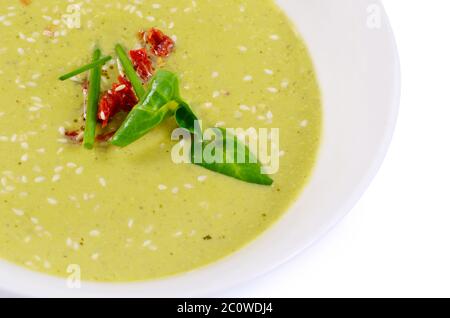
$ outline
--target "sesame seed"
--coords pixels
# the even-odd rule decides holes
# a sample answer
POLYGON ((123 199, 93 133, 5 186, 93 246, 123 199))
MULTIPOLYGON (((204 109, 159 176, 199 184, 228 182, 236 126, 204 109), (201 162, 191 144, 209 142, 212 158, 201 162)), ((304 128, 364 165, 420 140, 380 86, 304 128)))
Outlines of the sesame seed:
POLYGON ((106 187, 107 184, 105 178, 101 177, 100 176, 99 181, 100 185, 104 187, 106 187))
POLYGON ((37 177, 34 179, 35 184, 36 183, 41 183, 45 181, 45 177, 41 176, 37 177))
POLYGON ((54 172, 57 173, 61 172, 63 169, 63 167, 62 166, 58 166, 54 168, 54 172))
POLYGON ((98 230, 94 230, 90 231, 89 235, 93 237, 98 237, 100 235, 100 231, 98 230))
POLYGON ((123 84, 119 86, 114 90, 117 92, 118 92, 126 88, 126 85, 123 84))
POLYGON ((308 120, 302 120, 300 123, 300 127, 304 128, 308 126, 309 123, 308 120))
POLYGON ((56 199, 52 198, 47 198, 47 202, 51 205, 57 205, 58 203, 58 201, 56 199))
POLYGON ((270 35, 270 39, 276 41, 280 39, 279 35, 273 34, 274 35, 270 35))
POLYGON ((244 46, 240 46, 238 47, 239 51, 243 52, 247 52, 248 50, 248 48, 244 46))
POLYGON ((200 182, 202 182, 206 181, 207 177, 208 176, 200 176, 196 179, 200 182))
POLYGON ((284 89, 289 87, 289 81, 287 80, 283 80, 281 83, 281 87, 284 88, 284 89))
POLYGON ((23 216, 25 214, 23 210, 14 208, 13 207, 12 212, 18 216, 23 216))
POLYGON ((84 169, 83 167, 80 167, 76 169, 75 172, 77 175, 81 175, 83 173, 84 169))

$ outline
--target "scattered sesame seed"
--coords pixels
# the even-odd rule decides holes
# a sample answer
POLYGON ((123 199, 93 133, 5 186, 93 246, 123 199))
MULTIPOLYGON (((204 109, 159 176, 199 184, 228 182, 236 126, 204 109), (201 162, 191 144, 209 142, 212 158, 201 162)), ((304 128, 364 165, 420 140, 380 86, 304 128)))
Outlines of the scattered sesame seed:
POLYGON ((101 177, 100 176, 99 181, 100 185, 104 187, 108 186, 107 185, 105 178, 101 177))
POLYGON ((23 210, 14 208, 13 207, 12 212, 18 216, 23 216, 25 214, 23 210))
POLYGON ((308 126, 309 123, 308 120, 302 120, 300 123, 300 127, 304 128, 308 126))
POLYGON ((47 202, 51 205, 57 205, 58 203, 58 201, 56 199, 52 198, 47 198, 47 202))
POLYGON ((78 167, 75 171, 75 172, 77 175, 81 175, 83 173, 84 169, 83 167, 78 167))
POLYGON ((64 168, 62 166, 58 166, 54 168, 54 172, 57 173, 61 172, 64 168))
POLYGON ((69 168, 75 168, 78 166, 74 163, 70 162, 65 165, 69 168))
POLYGON ((37 177, 34 179, 35 184, 36 183, 41 183, 45 181, 45 177, 41 176, 37 177))
POLYGON ((243 52, 247 52, 248 50, 248 48, 244 46, 240 46, 238 47, 239 51, 243 52))
POLYGON ((276 41, 278 41, 280 39, 279 35, 273 34, 274 35, 270 35, 270 39, 276 41))
POLYGON ((90 231, 89 235, 93 237, 97 237, 100 236, 100 231, 98 230, 94 230, 90 231))
POLYGON ((200 176, 196 179, 200 182, 202 182, 206 181, 207 177, 208 176, 200 176))

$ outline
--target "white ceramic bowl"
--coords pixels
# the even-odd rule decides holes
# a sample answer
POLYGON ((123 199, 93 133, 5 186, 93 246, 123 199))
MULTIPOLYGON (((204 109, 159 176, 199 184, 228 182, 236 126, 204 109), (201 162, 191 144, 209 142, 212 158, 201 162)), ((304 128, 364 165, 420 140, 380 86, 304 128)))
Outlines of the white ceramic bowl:
POLYGON ((267 272, 297 255, 323 235, 349 211, 360 197, 381 165, 394 130, 398 108, 400 86, 399 63, 394 38, 386 15, 379 0, 278 0, 281 6, 292 19, 309 46, 317 71, 324 100, 324 135, 317 166, 311 182, 297 202, 279 222, 252 244, 224 260, 193 272, 158 281, 129 284, 103 284, 83 283, 81 289, 68 289, 65 280, 31 272, 16 266, 0 263, 0 289, 18 295, 41 296, 157 296, 204 296, 254 278, 267 272))

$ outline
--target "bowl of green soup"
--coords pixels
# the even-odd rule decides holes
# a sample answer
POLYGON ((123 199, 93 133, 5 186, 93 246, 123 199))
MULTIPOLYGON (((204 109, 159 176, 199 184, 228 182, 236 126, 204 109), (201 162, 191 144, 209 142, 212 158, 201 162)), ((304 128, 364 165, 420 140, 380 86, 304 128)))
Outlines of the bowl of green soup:
POLYGON ((283 0, 176 0, 108 1, 10 0, 0 3, 0 97, 0 273, 0 290, 22 296, 205 296, 262 275, 303 251, 335 225, 356 203, 381 165, 394 129, 398 107, 400 75, 395 41, 385 13, 379 1, 283 0))

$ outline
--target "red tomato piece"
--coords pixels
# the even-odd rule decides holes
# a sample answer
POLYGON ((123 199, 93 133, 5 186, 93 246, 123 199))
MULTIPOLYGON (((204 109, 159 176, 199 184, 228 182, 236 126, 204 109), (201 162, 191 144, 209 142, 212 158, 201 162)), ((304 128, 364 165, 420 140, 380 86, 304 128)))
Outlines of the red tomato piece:
POLYGON ((152 75, 154 70, 152 64, 152 62, 149 57, 144 47, 143 49, 131 50, 129 53, 131 59, 133 63, 135 69, 138 74, 144 82, 148 81, 152 75))
POLYGON ((128 80, 121 76, 119 78, 119 83, 114 83, 111 90, 104 93, 101 98, 99 104, 97 118, 102 123, 102 127, 105 127, 108 123, 109 119, 121 111, 128 112, 139 102, 132 88, 131 84, 128 80))
POLYGON ((148 31, 147 36, 147 42, 151 47, 151 52, 155 55, 161 57, 166 57, 170 55, 174 48, 175 44, 173 40, 168 36, 158 29, 153 28, 148 31))

